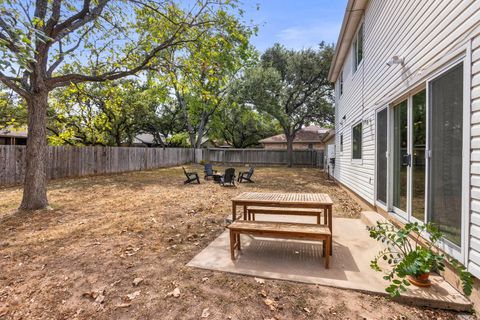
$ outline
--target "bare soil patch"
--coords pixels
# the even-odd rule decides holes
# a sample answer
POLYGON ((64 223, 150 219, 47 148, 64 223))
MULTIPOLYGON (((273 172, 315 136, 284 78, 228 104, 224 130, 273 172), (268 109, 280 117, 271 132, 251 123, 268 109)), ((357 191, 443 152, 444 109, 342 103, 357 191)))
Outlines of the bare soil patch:
MULTIPOLYGON (((361 207, 335 184, 324 179, 323 173, 315 169, 257 168, 254 176, 256 184, 242 184, 237 188, 223 188, 210 181, 197 185, 183 185, 184 176, 181 167, 151 171, 53 181, 49 187, 49 199, 53 209, 34 213, 14 213, 21 199, 21 188, 0 189, 0 319, 203 319, 325 319, 455 319, 455 313, 404 306, 381 297, 345 290, 273 280, 258 281, 250 277, 207 271, 186 267, 186 263, 205 247, 224 230, 224 219, 230 215, 230 198, 244 191, 307 192, 324 192, 330 194, 335 203, 333 215, 357 218, 361 207)), ((201 167, 189 167, 201 173, 201 167)))

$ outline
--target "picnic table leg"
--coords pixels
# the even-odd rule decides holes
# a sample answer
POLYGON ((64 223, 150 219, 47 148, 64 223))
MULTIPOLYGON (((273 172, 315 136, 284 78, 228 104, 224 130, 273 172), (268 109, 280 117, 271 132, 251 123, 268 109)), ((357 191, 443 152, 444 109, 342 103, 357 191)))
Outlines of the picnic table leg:
POLYGON ((328 206, 328 224, 331 234, 330 246, 329 251, 330 255, 332 255, 333 251, 333 230, 332 225, 333 227, 332 219, 333 221, 332 212, 332 205, 328 206))
POLYGON ((234 260, 235 260, 235 240, 236 236, 235 234, 231 229, 230 232, 230 243, 231 259, 234 260))
POLYGON ((327 237, 326 243, 327 245, 325 247, 326 251, 325 258, 325 268, 328 269, 329 267, 329 261, 331 253, 331 245, 332 239, 331 241, 331 236, 329 237, 327 237))
POLYGON ((323 208, 324 220, 324 224, 327 225, 328 225, 328 206, 323 206, 325 207, 321 207, 323 208))
POLYGON ((247 205, 245 205, 243 206, 244 210, 243 215, 244 220, 247 220, 247 205))
POLYGON ((236 219, 236 203, 232 201, 232 221, 233 223, 236 219))
POLYGON ((236 234, 237 238, 237 244, 236 242, 237 246, 237 248, 240 252, 241 250, 241 234, 239 233, 236 234))

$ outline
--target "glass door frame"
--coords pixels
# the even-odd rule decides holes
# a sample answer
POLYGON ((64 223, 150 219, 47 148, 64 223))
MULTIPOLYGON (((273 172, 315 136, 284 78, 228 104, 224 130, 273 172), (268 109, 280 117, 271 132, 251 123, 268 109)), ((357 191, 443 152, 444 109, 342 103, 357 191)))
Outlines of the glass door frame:
POLYGON ((387 111, 387 145, 386 158, 387 166, 385 174, 386 176, 386 184, 387 188, 386 195, 386 202, 384 203, 378 199, 378 175, 379 173, 377 167, 378 159, 377 148, 377 144, 378 130, 375 130, 375 135, 374 140, 375 138, 375 167, 374 165, 375 171, 375 205, 379 207, 386 212, 388 212, 390 207, 389 208, 390 188, 390 174, 389 170, 390 166, 389 161, 390 163, 390 141, 389 139, 390 135, 389 131, 390 125, 390 109, 389 105, 385 105, 375 110, 375 128, 378 128, 379 126, 378 114, 383 111, 387 111))
MULTIPOLYGON (((443 74, 462 63, 463 63, 463 103, 462 154, 462 195, 461 218, 461 247, 444 238, 439 241, 439 249, 466 265, 468 264, 469 237, 470 193, 470 130, 471 126, 470 119, 471 116, 470 103, 471 64, 467 48, 467 54, 453 60, 450 64, 446 65, 430 76, 426 81, 427 125, 426 154, 427 152, 426 171, 426 190, 425 219, 427 219, 428 211, 428 202, 430 194, 428 188, 431 154, 431 130, 429 126, 431 111, 429 97, 430 99, 430 90, 431 82, 435 80, 443 74)), ((421 235, 428 240, 430 235, 421 235)))
MULTIPOLYGON (((389 212, 393 213, 393 215, 404 223, 411 222, 425 223, 427 218, 427 211, 428 161, 425 161, 425 193, 426 195, 424 201, 424 220, 422 221, 414 217, 412 213, 413 209, 412 197, 413 189, 413 183, 412 179, 413 175, 413 166, 410 164, 407 168, 407 174, 406 211, 400 209, 393 205, 393 183, 394 167, 393 163, 394 159, 394 151, 392 147, 394 143, 394 109, 401 103, 405 101, 407 102, 407 154, 412 155, 413 153, 413 96, 426 89, 426 85, 422 84, 411 91, 390 103, 388 109, 389 109, 388 120, 388 146, 388 175, 387 181, 388 185, 387 198, 387 207, 389 212)), ((429 112, 428 99, 428 92, 426 92, 426 109, 425 113, 426 131, 426 136, 428 136, 428 116, 429 112)), ((428 149, 428 141, 426 141, 426 153, 428 149)))
MULTIPOLYGON (((462 221, 461 226, 461 248, 446 239, 441 240, 438 247, 444 252, 465 264, 468 259, 469 234, 470 186, 470 130, 471 126, 470 119, 470 87, 471 65, 469 59, 464 55, 454 60, 449 64, 443 66, 434 73, 429 76, 422 84, 414 89, 394 100, 387 106, 388 110, 388 120, 387 129, 388 133, 387 160, 387 202, 386 211, 395 218, 403 223, 416 222, 423 224, 428 220, 429 183, 431 148, 431 138, 430 117, 431 113, 430 98, 430 86, 431 82, 460 63, 464 64, 463 86, 464 90, 463 109, 463 145, 462 152, 463 156, 462 169, 462 202, 461 217, 462 221), (410 165, 407 169, 407 213, 393 206, 393 173, 394 167, 393 163, 394 121, 394 108, 404 101, 407 100, 407 150, 408 154, 412 154, 413 144, 413 109, 412 97, 423 90, 426 92, 425 105, 426 138, 425 145, 425 182, 424 219, 422 221, 414 217, 412 213, 412 189, 413 166, 410 165)), ((421 236, 428 240, 430 236, 426 233, 421 236)), ((376 116, 379 111, 384 110, 380 107, 376 112, 376 116)), ((375 191, 375 202, 378 203, 376 196, 375 191)))

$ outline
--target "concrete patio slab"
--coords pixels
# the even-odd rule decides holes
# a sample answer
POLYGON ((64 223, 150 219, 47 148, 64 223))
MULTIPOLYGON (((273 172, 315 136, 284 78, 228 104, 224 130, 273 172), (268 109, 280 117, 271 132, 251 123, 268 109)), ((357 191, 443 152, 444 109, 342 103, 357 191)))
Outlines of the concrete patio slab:
MULTIPOLYGON (((273 279, 294 281, 362 291, 375 294, 386 295, 385 289, 387 282, 382 278, 383 274, 372 270, 370 266, 370 261, 382 248, 381 244, 370 238, 365 224, 359 219, 333 218, 333 253, 329 269, 324 268, 321 243, 311 242, 253 237, 242 235, 242 251, 236 261, 230 260, 229 238, 228 229, 224 232, 207 247, 191 260, 187 265, 193 267, 273 279)), ((429 288, 421 288, 410 286, 407 292, 397 300, 409 304, 461 311, 471 311, 471 302, 438 275, 432 275, 433 286, 429 288)), ((263 215, 257 214, 257 220, 298 222, 315 223, 315 217, 302 217, 263 215)))

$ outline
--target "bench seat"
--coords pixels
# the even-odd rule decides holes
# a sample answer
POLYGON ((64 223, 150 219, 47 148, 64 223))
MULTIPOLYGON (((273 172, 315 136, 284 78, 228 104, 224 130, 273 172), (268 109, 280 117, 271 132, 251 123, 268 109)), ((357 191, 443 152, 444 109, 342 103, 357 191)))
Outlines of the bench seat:
POLYGON ((321 222, 321 217, 323 210, 316 209, 294 208, 270 207, 265 207, 253 206, 251 207, 247 207, 248 220, 255 220, 255 214, 268 214, 287 215, 308 216, 312 216, 317 217, 317 223, 320 224, 321 222))
POLYGON ((332 236, 328 226, 315 224, 290 223, 280 222, 254 221, 236 220, 227 227, 230 231, 230 242, 231 256, 232 260, 235 260, 235 249, 241 250, 240 238, 240 234, 247 234, 262 237, 291 239, 323 241, 323 255, 325 259, 325 267, 329 268, 329 262, 331 239, 332 236))

